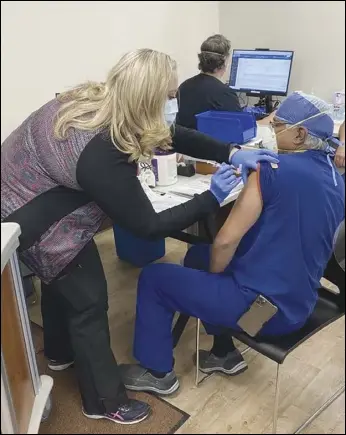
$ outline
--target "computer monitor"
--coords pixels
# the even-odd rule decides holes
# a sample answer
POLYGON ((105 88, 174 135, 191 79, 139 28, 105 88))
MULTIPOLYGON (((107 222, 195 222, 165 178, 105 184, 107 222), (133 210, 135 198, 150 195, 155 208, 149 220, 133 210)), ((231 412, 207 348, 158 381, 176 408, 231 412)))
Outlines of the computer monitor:
POLYGON ((238 49, 233 51, 231 69, 230 74, 229 87, 236 92, 244 92, 249 95, 258 96, 267 96, 269 95, 282 96, 287 96, 294 51, 265 50, 267 49, 243 50, 238 49))

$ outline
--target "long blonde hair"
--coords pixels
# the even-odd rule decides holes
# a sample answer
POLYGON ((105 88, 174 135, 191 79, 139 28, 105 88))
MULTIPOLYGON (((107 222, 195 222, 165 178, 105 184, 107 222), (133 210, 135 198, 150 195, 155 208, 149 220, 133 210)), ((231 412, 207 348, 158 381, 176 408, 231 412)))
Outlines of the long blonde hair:
POLYGON ((63 103, 57 114, 54 131, 57 139, 66 139, 69 128, 92 131, 101 130, 108 130, 113 143, 120 151, 130 155, 130 161, 137 160, 141 157, 151 157, 154 148, 169 149, 172 141, 170 130, 164 119, 164 104, 167 99, 169 90, 169 84, 176 71, 176 64, 168 55, 149 49, 141 49, 125 54, 109 73, 106 83, 88 82, 58 96, 59 101, 63 103))

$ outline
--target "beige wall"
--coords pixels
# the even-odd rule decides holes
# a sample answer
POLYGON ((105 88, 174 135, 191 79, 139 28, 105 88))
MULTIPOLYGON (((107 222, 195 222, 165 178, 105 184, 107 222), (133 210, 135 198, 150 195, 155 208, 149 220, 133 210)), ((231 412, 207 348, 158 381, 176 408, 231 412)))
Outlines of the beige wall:
POLYGON ((214 1, 89 1, 1 1, 1 136, 2 140, 23 120, 34 110, 53 97, 55 93, 86 80, 103 80, 107 72, 125 51, 139 48, 148 47, 164 51, 170 54, 178 61, 181 81, 197 71, 197 51, 204 38, 219 31, 218 2, 214 1))
POLYGON ((291 79, 291 90, 302 90, 306 92, 312 92, 328 100, 332 100, 332 92, 345 88, 345 1, 340 1, 240 1, 220 1, 220 31, 230 38, 233 48, 266 48, 295 50, 295 56, 291 79))
POLYGON ((220 31, 231 39, 233 48, 269 47, 275 49, 291 49, 296 52, 292 74, 291 90, 302 90, 314 93, 330 100, 333 92, 344 88, 345 76, 345 1, 339 1, 219 1, 98 1, 1 1, 1 136, 2 140, 30 113, 51 98, 55 93, 88 79, 103 80, 108 70, 125 51, 141 47, 150 47, 170 53, 179 63, 180 81, 197 72, 197 54, 200 44, 205 37, 220 31))

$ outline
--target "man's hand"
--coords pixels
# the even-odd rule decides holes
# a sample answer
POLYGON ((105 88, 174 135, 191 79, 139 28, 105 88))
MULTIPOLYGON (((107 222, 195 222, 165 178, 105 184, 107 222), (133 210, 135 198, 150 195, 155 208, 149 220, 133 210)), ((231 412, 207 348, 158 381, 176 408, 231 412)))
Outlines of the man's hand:
POLYGON ((335 156, 335 160, 334 160, 337 167, 342 168, 346 167, 345 166, 345 147, 346 146, 342 145, 337 148, 335 156))

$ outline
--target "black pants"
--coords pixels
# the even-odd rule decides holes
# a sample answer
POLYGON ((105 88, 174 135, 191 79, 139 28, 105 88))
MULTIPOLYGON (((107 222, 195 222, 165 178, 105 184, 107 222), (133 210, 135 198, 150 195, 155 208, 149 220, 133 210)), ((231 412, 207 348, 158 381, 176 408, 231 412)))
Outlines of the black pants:
POLYGON ((54 281, 50 285, 42 284, 42 314, 43 320, 45 356, 49 359, 66 362, 74 360, 78 378, 83 407, 86 412, 92 414, 102 414, 106 412, 116 412, 118 405, 127 402, 125 389, 120 379, 118 367, 110 346, 110 338, 107 312, 108 306, 107 284, 102 265, 95 243, 91 241, 81 252, 70 266, 54 281))

